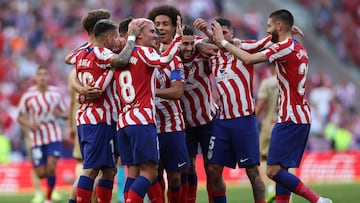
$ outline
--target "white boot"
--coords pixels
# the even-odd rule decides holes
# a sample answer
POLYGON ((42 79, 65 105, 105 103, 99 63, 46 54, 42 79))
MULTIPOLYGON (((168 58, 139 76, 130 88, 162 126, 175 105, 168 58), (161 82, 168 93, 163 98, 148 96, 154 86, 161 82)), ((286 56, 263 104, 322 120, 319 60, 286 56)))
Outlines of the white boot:
POLYGON ((333 201, 331 199, 320 197, 318 201, 316 202, 319 203, 333 203, 333 201))

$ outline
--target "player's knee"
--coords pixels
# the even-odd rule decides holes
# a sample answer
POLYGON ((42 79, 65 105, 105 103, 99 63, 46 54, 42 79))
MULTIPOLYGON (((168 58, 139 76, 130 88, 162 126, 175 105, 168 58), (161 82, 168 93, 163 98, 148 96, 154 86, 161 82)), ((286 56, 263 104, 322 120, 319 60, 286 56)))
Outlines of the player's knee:
POLYGON ((177 172, 173 173, 169 173, 168 176, 168 182, 169 186, 174 187, 175 187, 181 184, 181 174, 177 172))
POLYGON ((222 173, 222 169, 220 165, 209 164, 207 168, 210 179, 217 179, 221 177, 222 173))
POLYGON ((139 169, 140 167, 140 175, 145 177, 151 181, 152 182, 156 180, 158 176, 158 165, 153 162, 146 162, 148 163, 140 164, 139 169))
POLYGON ((117 168, 112 168, 108 170, 109 176, 111 176, 113 179, 117 173, 117 168))
POLYGON ((266 172, 267 176, 271 179, 273 179, 275 175, 279 172, 280 168, 272 166, 268 166, 266 170, 266 172))
POLYGON ((250 166, 246 167, 246 172, 248 177, 254 178, 258 176, 259 176, 258 166, 256 165, 252 165, 254 166, 250 166))

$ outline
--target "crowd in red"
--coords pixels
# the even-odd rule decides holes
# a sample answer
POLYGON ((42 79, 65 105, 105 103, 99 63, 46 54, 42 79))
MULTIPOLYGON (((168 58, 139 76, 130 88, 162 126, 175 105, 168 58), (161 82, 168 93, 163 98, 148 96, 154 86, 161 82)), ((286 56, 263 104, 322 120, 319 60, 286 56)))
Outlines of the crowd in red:
POLYGON ((360 45, 360 0, 298 0, 311 11, 312 11, 313 17, 315 24, 314 24, 316 31, 320 34, 325 36, 335 47, 335 49, 339 58, 344 61, 347 60, 351 60, 358 67, 360 67, 360 52, 357 50, 360 45))

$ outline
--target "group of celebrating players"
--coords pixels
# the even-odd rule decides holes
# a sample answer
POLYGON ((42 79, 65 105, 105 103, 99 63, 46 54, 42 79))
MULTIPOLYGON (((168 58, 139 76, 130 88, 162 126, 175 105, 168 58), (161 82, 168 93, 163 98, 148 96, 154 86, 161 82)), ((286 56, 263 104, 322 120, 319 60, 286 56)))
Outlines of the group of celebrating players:
POLYGON ((279 105, 278 120, 272 132, 267 165, 267 176, 276 182, 276 202, 281 203, 289 202, 291 192, 298 194, 313 203, 332 203, 330 199, 324 198, 315 193, 294 175, 288 172, 289 168, 298 167, 307 142, 311 122, 309 106, 305 98, 305 85, 308 68, 308 58, 306 48, 292 37, 293 17, 289 10, 275 10, 268 18, 267 31, 269 36, 259 40, 241 40, 234 38, 231 22, 225 18, 216 18, 209 27, 204 19, 196 19, 193 23, 193 27, 204 33, 205 39, 195 35, 192 26, 182 24, 180 12, 174 6, 162 5, 154 8, 149 12, 147 18, 127 18, 118 25, 110 19, 110 13, 105 9, 91 10, 82 19, 82 24, 89 36, 88 41, 72 51, 65 58, 66 63, 75 65, 77 71, 71 79, 71 87, 78 92, 77 100, 80 104, 76 114, 76 121, 79 143, 83 161, 83 169, 68 203, 89 203, 95 184, 96 201, 109 203, 111 199, 117 159, 128 168, 123 194, 126 203, 141 203, 146 193, 151 202, 165 203, 165 190, 167 194, 167 202, 196 203, 197 179, 195 163, 199 144, 203 155, 209 202, 220 203, 226 202, 226 185, 222 175, 224 166, 234 168, 237 163, 240 168, 244 168, 251 184, 255 203, 265 203, 265 187, 258 169, 260 162, 259 137, 257 121, 255 114, 255 99, 253 93, 253 64, 261 62, 274 62, 279 85, 279 105), (167 175, 167 191, 163 178, 164 169, 167 175), (94 183, 96 176, 98 181, 94 183))

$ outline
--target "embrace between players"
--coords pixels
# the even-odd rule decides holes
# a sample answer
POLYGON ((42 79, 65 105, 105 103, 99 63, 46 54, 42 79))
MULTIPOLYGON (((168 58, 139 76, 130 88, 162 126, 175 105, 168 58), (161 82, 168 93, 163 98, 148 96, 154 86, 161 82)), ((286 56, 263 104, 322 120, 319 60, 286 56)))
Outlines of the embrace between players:
MULTIPOLYGON (((122 165, 127 166, 128 172, 123 193, 126 203, 142 202, 146 193, 151 202, 165 202, 165 182, 163 178, 163 170, 167 175, 167 202, 196 202, 197 180, 195 161, 199 144, 201 149, 207 178, 207 188, 209 202, 219 203, 226 202, 226 187, 222 174, 224 166, 233 168, 237 165, 245 170, 253 189, 254 203, 265 203, 265 187, 258 169, 260 162, 259 135, 255 112, 255 101, 253 93, 253 64, 261 62, 275 63, 280 98, 278 120, 272 132, 267 165, 267 176, 276 182, 276 202, 289 202, 291 192, 298 194, 313 203, 327 203, 332 201, 315 193, 295 176, 288 172, 289 168, 298 167, 307 142, 310 126, 310 108, 305 98, 305 85, 308 68, 308 58, 306 50, 291 34, 299 30, 293 28, 294 18, 288 10, 276 10, 268 17, 267 30, 269 36, 259 40, 241 40, 234 38, 231 22, 224 18, 216 18, 209 29, 205 20, 197 18, 192 25, 206 35, 206 39, 196 36, 190 26, 181 24, 180 12, 174 7, 165 5, 156 7, 150 11, 147 18, 129 18, 121 22, 119 26, 109 19, 97 19, 92 30, 88 30, 89 41, 67 55, 65 62, 76 65, 76 77, 72 78, 72 87, 79 93, 78 100, 80 104, 76 117, 80 148, 83 159, 83 170, 79 178, 74 196, 68 202, 89 202, 93 190, 95 177, 100 176, 96 188, 97 202, 111 202, 117 160, 120 156, 122 165)), ((99 10, 90 11, 87 15, 100 13, 109 11, 99 10)))

